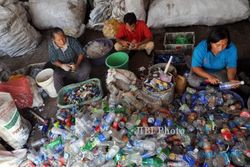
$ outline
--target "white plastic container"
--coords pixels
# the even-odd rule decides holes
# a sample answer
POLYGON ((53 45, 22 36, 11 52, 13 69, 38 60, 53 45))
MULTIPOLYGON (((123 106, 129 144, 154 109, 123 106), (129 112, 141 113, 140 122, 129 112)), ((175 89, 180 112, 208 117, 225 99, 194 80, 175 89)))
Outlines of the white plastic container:
POLYGON ((37 84, 45 90, 51 98, 53 98, 57 97, 57 93, 55 87, 54 88, 54 83, 53 76, 54 70, 50 68, 48 68, 43 70, 37 74, 36 79, 37 84))

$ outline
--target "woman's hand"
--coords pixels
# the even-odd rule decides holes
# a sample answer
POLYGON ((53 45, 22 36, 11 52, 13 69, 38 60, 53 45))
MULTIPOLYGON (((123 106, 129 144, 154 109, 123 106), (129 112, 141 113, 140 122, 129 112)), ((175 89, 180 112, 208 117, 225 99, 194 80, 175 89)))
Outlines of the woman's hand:
MULTIPOLYGON (((241 81, 235 80, 231 80, 228 82, 235 83, 239 83, 241 81)), ((239 87, 241 85, 235 85, 231 88, 235 89, 239 87)))

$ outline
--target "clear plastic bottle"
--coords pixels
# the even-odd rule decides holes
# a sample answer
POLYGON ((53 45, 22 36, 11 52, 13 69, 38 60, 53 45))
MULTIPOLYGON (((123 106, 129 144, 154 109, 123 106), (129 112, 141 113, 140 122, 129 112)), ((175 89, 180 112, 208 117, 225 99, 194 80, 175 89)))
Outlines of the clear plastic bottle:
POLYGON ((115 121, 116 115, 114 112, 109 112, 106 117, 105 121, 109 126, 112 122, 113 124, 114 119, 115 121))
POLYGON ((167 165, 169 167, 190 167, 188 163, 183 160, 184 161, 174 162, 168 162, 167 165))
POLYGON ((119 146, 115 145, 113 145, 109 150, 107 154, 106 155, 106 160, 108 161, 113 159, 115 155, 119 152, 120 149, 119 146))
POLYGON ((133 141, 133 145, 138 148, 141 149, 149 151, 154 151, 156 148, 156 143, 152 140, 146 139, 148 140, 135 140, 133 141))
POLYGON ((52 133, 57 135, 61 135, 63 139, 67 140, 70 139, 71 139, 71 135, 70 132, 66 131, 66 130, 54 127, 51 129, 51 131, 52 133))
POLYGON ((33 147, 35 147, 45 144, 47 142, 47 138, 42 138, 40 139, 35 141, 31 143, 32 148, 33 147))
POLYGON ((122 166, 128 166, 134 164, 138 165, 136 166, 141 166, 142 164, 142 158, 139 152, 135 152, 137 153, 129 154, 123 159, 122 158, 121 165, 122 166))
POLYGON ((115 167, 116 165, 115 161, 113 160, 111 160, 102 165, 102 167, 115 167))
POLYGON ((241 81, 237 82, 227 82, 219 84, 219 89, 222 90, 226 90, 234 88, 236 86, 244 85, 244 81, 241 81))
POLYGON ((81 129, 88 134, 90 134, 93 130, 92 123, 87 121, 89 120, 91 121, 89 117, 85 115, 84 115, 80 118, 77 117, 75 120, 76 122, 76 126, 79 127, 80 131, 81 129))

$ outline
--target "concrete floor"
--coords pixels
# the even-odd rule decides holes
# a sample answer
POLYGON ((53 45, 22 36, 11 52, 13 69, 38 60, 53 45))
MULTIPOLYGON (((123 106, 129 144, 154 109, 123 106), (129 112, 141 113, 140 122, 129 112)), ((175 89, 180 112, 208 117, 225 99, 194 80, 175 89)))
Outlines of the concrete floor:
MULTIPOLYGON (((232 41, 237 45, 239 61, 238 62, 238 70, 239 72, 243 71, 250 76, 250 70, 249 66, 250 62, 250 22, 247 20, 227 25, 226 26, 230 31, 232 41)), ((3 57, 0 57, 0 61, 8 65, 12 71, 25 67, 30 64, 36 63, 47 62, 48 58, 47 44, 49 39, 48 35, 48 31, 42 31, 43 39, 41 43, 35 51, 33 52, 17 58, 12 58, 7 56, 3 57)), ((209 32, 213 27, 203 26, 190 26, 186 27, 175 27, 160 29, 152 29, 154 35, 155 49, 160 50, 164 49, 163 45, 164 35, 167 32, 195 32, 195 44, 206 38, 209 32)), ((151 63, 152 57, 148 57, 144 52, 137 52, 134 56, 130 57, 129 65, 129 69, 137 74, 137 69, 142 66, 146 67, 151 63)), ((43 112, 39 113, 41 115, 45 118, 49 118, 54 117, 57 109, 56 106, 56 99, 50 99, 52 98, 44 100, 46 105, 43 112)), ((103 37, 102 32, 86 29, 85 33, 79 38, 79 40, 83 46, 89 41, 94 39, 103 37)), ((99 65, 101 66, 92 67, 91 77, 96 77, 101 79, 103 87, 105 91, 105 78, 107 71, 107 67, 104 65, 99 65)), ((22 111, 22 115, 26 118, 30 120, 34 120, 31 115, 24 111, 22 111)))

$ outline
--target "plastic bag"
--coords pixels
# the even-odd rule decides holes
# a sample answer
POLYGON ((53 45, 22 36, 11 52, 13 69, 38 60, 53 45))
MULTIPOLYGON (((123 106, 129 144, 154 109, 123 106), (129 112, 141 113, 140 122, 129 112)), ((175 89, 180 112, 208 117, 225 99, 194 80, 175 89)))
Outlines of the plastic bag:
POLYGON ((30 85, 33 98, 32 107, 41 107, 43 104, 43 100, 41 96, 38 91, 38 88, 35 81, 32 77, 28 77, 29 83, 30 85))
POLYGON ((111 17, 112 13, 112 2, 111 0, 105 1, 107 0, 100 0, 97 2, 95 2, 95 8, 91 11, 90 16, 89 22, 88 23, 88 27, 93 28, 100 29, 100 27, 102 27, 104 23, 104 21, 108 20, 111 17))
POLYGON ((40 29, 47 29, 55 27, 59 27, 63 29, 66 34, 74 37, 78 37, 82 35, 83 34, 85 29, 85 25, 83 23, 85 17, 87 0, 29 0, 29 6, 32 19, 33 22, 36 27, 40 29))
POLYGON ((155 28, 160 28, 170 26, 176 26, 199 25, 206 25, 210 26, 215 25, 222 25, 227 23, 231 23, 242 20, 248 18, 250 10, 249 9, 249 4, 248 0, 229 0, 225 1, 211 0, 210 1, 204 0, 198 0, 200 1, 192 0, 154 0, 150 5, 148 15, 147 26, 155 28))
POLYGON ((123 21, 123 17, 126 13, 126 11, 125 0, 113 0, 113 7, 112 14, 112 18, 114 18, 120 21, 123 21))
POLYGON ((14 4, 9 4, 6 6, 0 6, 0 50, 12 57, 15 57, 23 55, 31 51, 37 47, 40 42, 41 36, 28 22, 26 12, 24 8, 21 4, 22 3, 16 3, 14 4))
POLYGON ((1 6, 5 6, 13 3, 19 1, 17 0, 0 0, 0 4, 1 6))
POLYGON ((117 20, 113 18, 111 19, 110 19, 104 22, 103 33, 104 37, 111 39, 115 38, 115 37, 119 30, 119 28, 120 24, 122 23, 117 20))
POLYGON ((31 124, 30 123, 20 116, 20 115, 15 105, 14 101, 9 93, 0 92, 0 137, 4 140, 12 147, 16 149, 22 148, 26 143, 29 136, 31 124))
POLYGON ((10 93, 16 104, 18 108, 23 108, 32 107, 33 101, 33 97, 28 78, 24 76, 18 76, 16 77, 12 77, 9 81, 1 83, 0 84, 0 91, 2 92, 6 92, 10 93))

